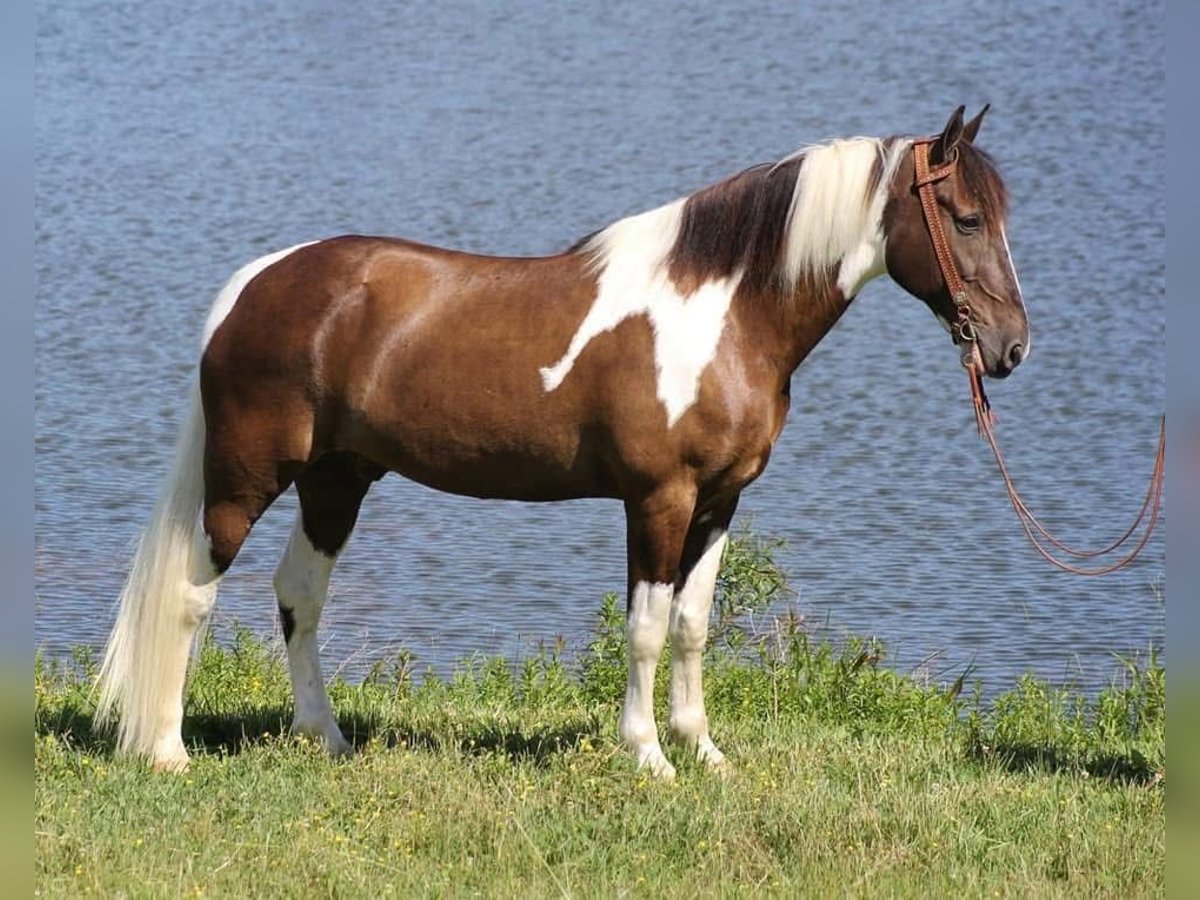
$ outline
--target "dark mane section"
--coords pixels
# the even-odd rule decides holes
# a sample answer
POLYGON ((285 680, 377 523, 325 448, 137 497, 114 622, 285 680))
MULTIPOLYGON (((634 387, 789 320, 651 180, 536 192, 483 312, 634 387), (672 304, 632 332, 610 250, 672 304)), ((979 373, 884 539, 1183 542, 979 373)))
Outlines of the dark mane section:
POLYGON ((907 140, 903 136, 897 135, 880 139, 879 146, 879 151, 870 175, 864 197, 869 198, 874 196, 881 183, 887 161, 892 157, 897 145, 907 140))
POLYGON ((770 287, 776 276, 781 261, 789 214, 802 157, 797 157, 777 163, 758 165, 691 195, 684 203, 678 236, 666 260, 670 278, 686 292, 706 281, 728 277, 739 269, 743 271, 743 285, 758 290, 770 287))
POLYGON ((959 142, 959 172, 968 191, 979 199, 982 213, 988 221, 1003 221, 1007 215, 1008 201, 1007 189, 992 158, 985 151, 965 142, 959 142))
POLYGON ((578 253, 584 251, 592 241, 603 229, 595 229, 577 240, 567 248, 566 253, 578 253))

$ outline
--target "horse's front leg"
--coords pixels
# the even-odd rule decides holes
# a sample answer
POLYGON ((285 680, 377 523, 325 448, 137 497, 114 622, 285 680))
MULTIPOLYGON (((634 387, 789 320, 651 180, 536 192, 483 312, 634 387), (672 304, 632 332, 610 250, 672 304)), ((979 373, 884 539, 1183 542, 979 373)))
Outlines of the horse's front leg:
POLYGON ((702 661, 707 640, 710 614, 723 551, 727 543, 729 525, 737 503, 737 496, 717 507, 698 512, 689 529, 683 552, 679 576, 670 613, 669 630, 672 646, 670 705, 668 730, 674 740, 695 750, 698 758, 710 767, 723 773, 728 767, 725 757, 712 741, 709 732, 702 685, 702 661))
POLYGON ((660 745, 653 709, 655 672, 667 634, 676 577, 695 499, 694 490, 686 487, 661 489, 647 497, 626 503, 628 552, 628 598, 626 628, 628 653, 628 683, 619 729, 620 737, 636 756, 639 768, 648 768, 655 777, 670 779, 676 774, 660 745))

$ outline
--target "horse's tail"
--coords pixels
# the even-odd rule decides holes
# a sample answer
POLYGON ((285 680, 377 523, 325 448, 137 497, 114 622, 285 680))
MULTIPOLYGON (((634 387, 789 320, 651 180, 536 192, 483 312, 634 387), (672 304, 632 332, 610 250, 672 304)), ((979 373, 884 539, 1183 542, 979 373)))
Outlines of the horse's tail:
POLYGON ((196 558, 202 547, 199 517, 204 495, 203 460, 205 440, 205 420, 197 381, 193 388, 187 417, 177 440, 172 466, 158 497, 148 526, 141 536, 119 602, 119 610, 99 674, 98 724, 119 718, 118 742, 121 750, 151 755, 168 711, 178 702, 178 673, 186 670, 191 640, 181 640, 182 633, 190 637, 207 614, 212 598, 193 584, 202 562, 196 558))
MULTIPOLYGON (((197 372, 192 390, 188 413, 176 443, 172 466, 154 507, 149 524, 139 540, 119 604, 119 609, 99 674, 98 725, 119 719, 118 748, 152 757, 156 764, 170 767, 187 763, 180 733, 183 689, 191 647, 215 600, 218 578, 199 519, 205 496, 204 472, 206 424, 197 372)), ((216 296, 207 319, 201 343, 201 354, 250 281, 267 267, 305 245, 301 244, 257 259, 239 269, 216 296)))

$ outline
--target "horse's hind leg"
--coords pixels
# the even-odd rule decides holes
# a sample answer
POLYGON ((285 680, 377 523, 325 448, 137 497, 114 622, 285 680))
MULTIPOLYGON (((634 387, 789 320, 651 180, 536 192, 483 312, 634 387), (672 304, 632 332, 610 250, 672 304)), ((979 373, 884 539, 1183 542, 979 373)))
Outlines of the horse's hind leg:
POLYGON ((335 561, 354 527, 359 508, 372 480, 382 474, 369 471, 347 454, 331 454, 318 460, 295 479, 301 506, 286 550, 276 571, 274 582, 286 645, 295 704, 292 732, 317 739, 334 755, 350 752, 351 747, 339 729, 324 684, 319 657, 317 630, 335 561))

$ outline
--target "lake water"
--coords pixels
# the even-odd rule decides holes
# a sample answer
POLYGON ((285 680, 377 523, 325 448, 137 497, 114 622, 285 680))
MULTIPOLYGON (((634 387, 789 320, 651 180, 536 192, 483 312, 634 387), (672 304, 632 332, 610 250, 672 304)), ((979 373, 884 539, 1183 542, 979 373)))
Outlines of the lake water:
MULTIPOLYGON (((1009 236, 1031 315, 1033 355, 1010 381, 990 387, 1011 469, 1032 507, 1076 544, 1097 544, 1122 531, 1145 490, 1165 394, 1165 41, 1162 3, 924 3, 919 15, 902 6, 722 3, 695 10, 629 2, 570 9, 554 4, 420 4, 63 2, 39 4, 36 55, 36 642, 50 656, 105 639, 129 550, 165 470, 210 296, 243 261, 301 241, 346 232, 394 234, 480 252, 533 255, 559 250, 584 233, 807 143, 849 134, 922 133, 939 129, 957 103, 994 105, 978 141, 998 159, 1013 197, 1009 236)), ((943 331, 920 303, 883 278, 869 286, 793 379, 793 411, 765 475, 745 493, 738 522, 787 541, 781 556, 808 622, 883 639, 897 668, 949 681, 971 660, 991 690, 1028 671, 1095 690, 1113 676, 1116 658, 1163 645, 1165 550, 1161 532, 1131 570, 1099 580, 1051 571, 1024 543, 986 448, 973 431, 965 380, 943 331)), ((573 647, 585 641, 602 593, 624 585, 622 512, 609 500, 536 505, 456 499, 392 477, 375 486, 338 570, 322 628, 329 671, 346 664, 350 673, 402 645, 441 670, 473 651, 519 655, 561 635, 573 647)), ((289 494, 259 524, 221 590, 218 630, 234 619, 263 634, 277 632, 270 578, 294 514, 289 494)))

